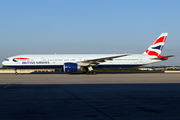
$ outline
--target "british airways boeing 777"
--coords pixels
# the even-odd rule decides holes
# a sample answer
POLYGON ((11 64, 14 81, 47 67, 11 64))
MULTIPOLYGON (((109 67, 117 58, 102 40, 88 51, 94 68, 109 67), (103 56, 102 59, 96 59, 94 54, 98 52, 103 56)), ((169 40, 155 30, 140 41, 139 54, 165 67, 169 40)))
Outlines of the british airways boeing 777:
POLYGON ((95 74, 94 69, 97 68, 108 67, 112 68, 123 67, 129 67, 140 66, 154 63, 166 60, 170 57, 172 57, 176 55, 162 56, 160 55, 164 45, 168 33, 162 33, 148 49, 142 54, 129 54, 131 55, 125 54, 47 54, 23 55, 19 55, 7 58, 2 63, 4 66, 11 67, 16 70, 17 69, 21 69, 26 68, 24 69, 31 68, 61 68, 65 72, 76 72, 79 70, 86 70, 87 74, 95 74))

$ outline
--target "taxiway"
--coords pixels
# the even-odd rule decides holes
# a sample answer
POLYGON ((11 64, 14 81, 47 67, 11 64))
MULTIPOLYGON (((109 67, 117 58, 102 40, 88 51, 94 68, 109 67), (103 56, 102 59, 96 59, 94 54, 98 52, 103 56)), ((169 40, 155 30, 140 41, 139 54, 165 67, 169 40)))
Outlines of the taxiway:
POLYGON ((25 119, 28 120, 40 120, 38 119, 48 120, 52 119, 53 120, 58 119, 65 120, 69 119, 78 120, 82 119, 95 120, 101 120, 99 119, 108 120, 117 120, 121 119, 130 120, 134 119, 141 120, 149 120, 154 119, 161 120, 180 119, 180 113, 179 115, 180 107, 180 74, 148 73, 143 74, 141 73, 135 74, 131 73, 129 74, 101 74, 93 75, 71 74, 21 74, 17 75, 11 74, 0 74, 0 119, 13 120, 25 119))

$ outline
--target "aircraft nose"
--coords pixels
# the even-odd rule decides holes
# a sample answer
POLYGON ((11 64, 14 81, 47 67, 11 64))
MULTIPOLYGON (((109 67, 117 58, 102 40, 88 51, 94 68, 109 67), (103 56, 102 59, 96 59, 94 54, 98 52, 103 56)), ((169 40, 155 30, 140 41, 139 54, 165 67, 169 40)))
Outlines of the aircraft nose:
POLYGON ((6 62, 4 61, 3 60, 2 65, 5 65, 6 62))

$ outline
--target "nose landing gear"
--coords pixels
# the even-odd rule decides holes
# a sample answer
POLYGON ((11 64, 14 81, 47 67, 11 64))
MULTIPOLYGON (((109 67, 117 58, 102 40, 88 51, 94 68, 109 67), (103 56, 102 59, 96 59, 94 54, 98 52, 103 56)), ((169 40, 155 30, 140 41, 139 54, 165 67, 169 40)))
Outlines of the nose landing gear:
POLYGON ((17 69, 16 68, 12 68, 14 71, 15 69, 15 75, 18 75, 17 69))
POLYGON ((15 71, 15 75, 18 75, 18 72, 15 71))

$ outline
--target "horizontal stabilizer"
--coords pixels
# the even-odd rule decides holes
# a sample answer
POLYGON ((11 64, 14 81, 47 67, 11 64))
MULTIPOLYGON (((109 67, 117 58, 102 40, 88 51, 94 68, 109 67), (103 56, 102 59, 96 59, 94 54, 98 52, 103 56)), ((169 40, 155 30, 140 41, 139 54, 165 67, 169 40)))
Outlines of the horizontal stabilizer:
POLYGON ((170 56, 165 56, 154 58, 151 59, 156 60, 165 60, 169 58, 169 57, 173 57, 177 55, 168 55, 170 56))

